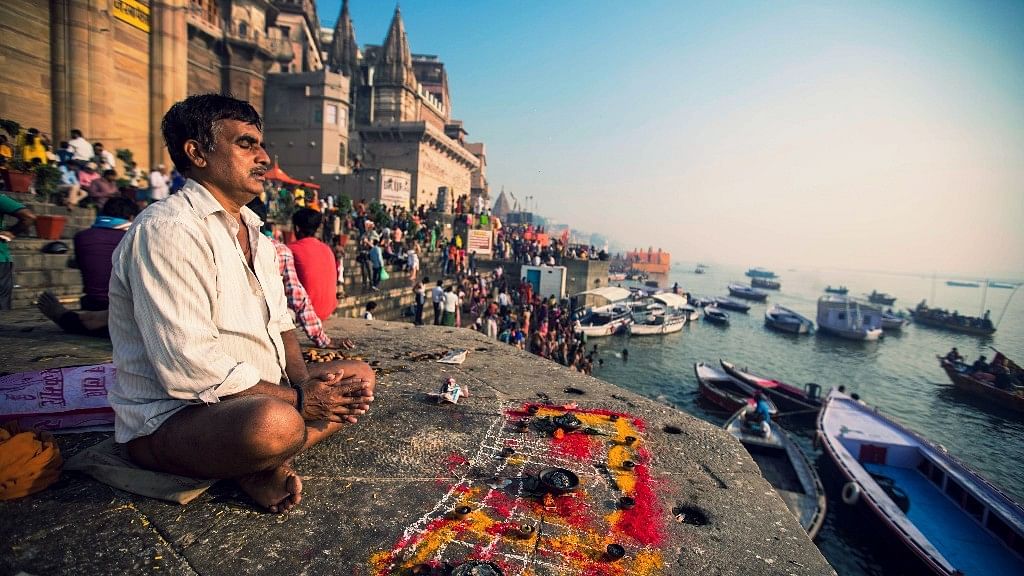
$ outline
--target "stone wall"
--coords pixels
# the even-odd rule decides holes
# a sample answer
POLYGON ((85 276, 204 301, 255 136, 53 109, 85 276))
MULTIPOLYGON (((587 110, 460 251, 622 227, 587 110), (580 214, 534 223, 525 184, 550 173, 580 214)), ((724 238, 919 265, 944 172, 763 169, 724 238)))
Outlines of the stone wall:
POLYGON ((0 92, 0 117, 12 119, 20 123, 24 128, 33 127, 47 133, 52 132, 51 95, 50 9, 47 2, 36 0, 4 0, 0 5, 0 84, 3 88, 0 92))

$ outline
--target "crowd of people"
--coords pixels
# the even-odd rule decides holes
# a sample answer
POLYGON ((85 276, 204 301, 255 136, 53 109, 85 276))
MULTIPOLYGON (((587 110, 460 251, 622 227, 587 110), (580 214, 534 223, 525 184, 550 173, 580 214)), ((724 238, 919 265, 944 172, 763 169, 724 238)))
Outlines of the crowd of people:
POLYGON ((147 173, 133 160, 122 161, 119 171, 117 157, 101 142, 89 142, 78 128, 70 131, 70 140, 60 141, 55 147, 49 135, 33 127, 19 133, 14 143, 5 135, 0 135, 0 167, 22 166, 30 170, 47 165, 55 167, 60 175, 56 190, 59 194, 60 202, 68 206, 95 207, 99 210, 109 198, 123 197, 135 202, 141 207, 167 197, 181 188, 186 178, 176 170, 168 171, 166 165, 158 164, 147 173))

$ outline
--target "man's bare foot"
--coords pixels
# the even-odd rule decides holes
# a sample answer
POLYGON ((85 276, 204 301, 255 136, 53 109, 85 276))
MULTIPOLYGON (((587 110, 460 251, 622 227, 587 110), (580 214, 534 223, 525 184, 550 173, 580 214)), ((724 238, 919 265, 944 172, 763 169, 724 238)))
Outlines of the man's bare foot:
POLYGON ((45 291, 38 296, 37 303, 37 307, 46 317, 55 322, 68 310, 51 291, 45 291))
POLYGON ((301 502, 302 482, 297 473, 290 466, 284 465, 271 470, 242 477, 237 479, 239 485, 253 500, 273 513, 281 513, 289 511, 301 502))

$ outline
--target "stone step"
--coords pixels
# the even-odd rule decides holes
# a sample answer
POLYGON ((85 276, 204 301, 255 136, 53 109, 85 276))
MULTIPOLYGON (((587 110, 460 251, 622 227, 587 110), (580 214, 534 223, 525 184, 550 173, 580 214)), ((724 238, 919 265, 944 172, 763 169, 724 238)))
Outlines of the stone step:
POLYGON ((71 251, 66 254, 48 254, 40 252, 25 253, 14 255, 16 280, 19 273, 29 270, 60 270, 67 269, 71 263, 72 259, 69 255, 71 251))
MULTIPOLYGON (((13 288, 12 297, 12 305, 14 309, 21 309, 32 308, 37 297, 45 289, 34 287, 26 287, 21 286, 13 288)), ((82 284, 79 282, 75 285, 67 285, 46 287, 46 289, 54 293, 67 305, 71 308, 77 308, 79 299, 83 292, 82 284)))
POLYGON ((24 270, 16 272, 15 283, 21 287, 42 290, 56 287, 67 286, 80 285, 80 272, 76 269, 63 268, 65 269, 34 269, 24 270))

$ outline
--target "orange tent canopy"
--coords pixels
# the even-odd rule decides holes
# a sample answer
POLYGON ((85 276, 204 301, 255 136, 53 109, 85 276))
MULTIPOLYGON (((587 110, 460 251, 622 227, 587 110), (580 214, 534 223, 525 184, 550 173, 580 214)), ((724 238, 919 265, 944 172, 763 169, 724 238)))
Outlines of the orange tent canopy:
POLYGON ((275 181, 290 185, 300 185, 307 188, 320 189, 319 185, 312 183, 305 182, 292 178, 281 169, 275 158, 274 166, 266 172, 265 177, 266 179, 275 181))

